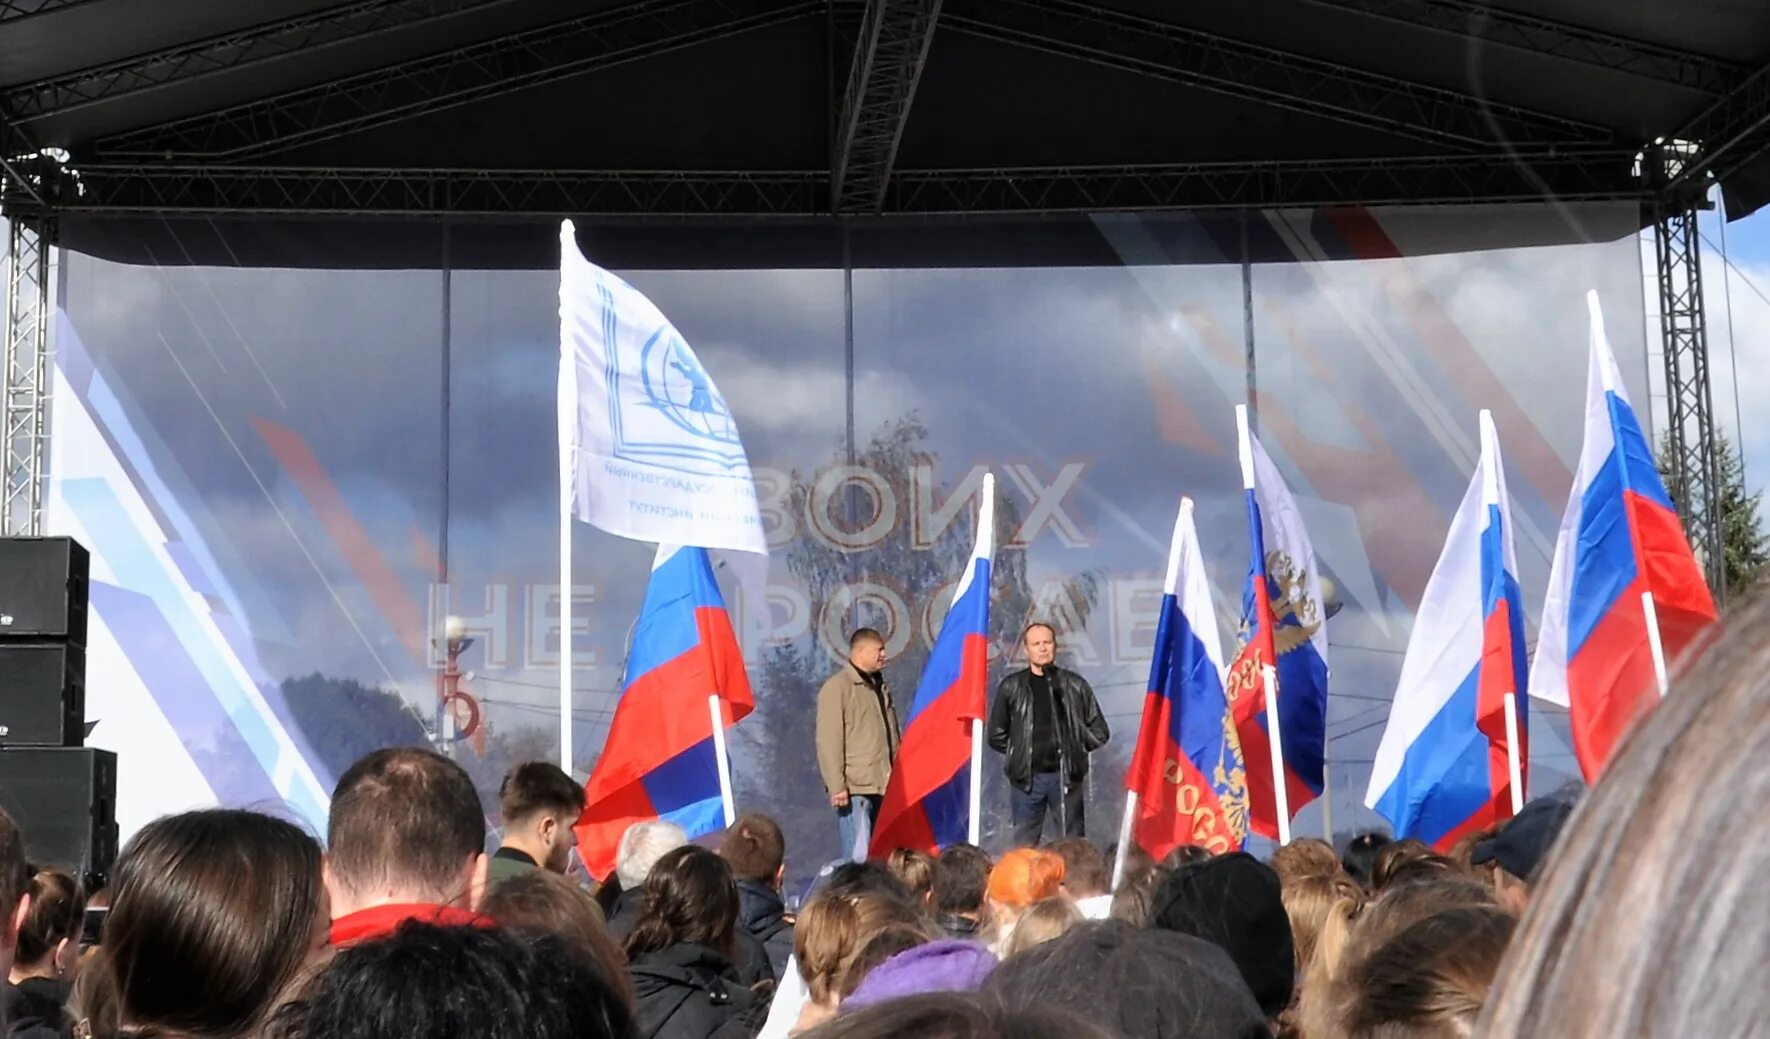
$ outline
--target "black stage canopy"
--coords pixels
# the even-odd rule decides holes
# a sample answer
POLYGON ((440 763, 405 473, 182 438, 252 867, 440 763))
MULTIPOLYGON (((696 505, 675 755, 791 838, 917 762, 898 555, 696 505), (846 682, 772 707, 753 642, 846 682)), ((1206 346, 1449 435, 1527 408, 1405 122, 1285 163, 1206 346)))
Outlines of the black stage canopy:
POLYGON ((7 210, 16 217, 54 213, 64 244, 119 256, 179 242, 161 261, 390 265, 453 249, 452 262, 511 263, 546 239, 484 227, 449 233, 411 218, 450 218, 448 226, 571 215, 616 238, 737 235, 784 253, 837 250, 845 229, 985 226, 1038 214, 1057 237, 1081 213, 1303 206, 1690 200, 1719 178, 1734 217, 1770 201, 1770 3, 1697 0, 1252 0, 1179 4, 1146 0, 320 0, 0 0, 0 143, 7 210))

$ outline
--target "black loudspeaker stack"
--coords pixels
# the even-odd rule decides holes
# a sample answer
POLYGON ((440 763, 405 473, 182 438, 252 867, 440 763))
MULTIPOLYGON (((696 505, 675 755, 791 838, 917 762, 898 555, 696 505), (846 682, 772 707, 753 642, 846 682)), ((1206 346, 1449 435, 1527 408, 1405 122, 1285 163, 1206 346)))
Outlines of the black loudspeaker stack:
POLYGON ((85 651, 87 634, 89 553, 71 538, 0 538, 0 804, 23 832, 28 858, 37 866, 61 868, 100 885, 106 880, 117 855, 117 829, 115 821, 116 759, 111 752, 85 747, 85 651))

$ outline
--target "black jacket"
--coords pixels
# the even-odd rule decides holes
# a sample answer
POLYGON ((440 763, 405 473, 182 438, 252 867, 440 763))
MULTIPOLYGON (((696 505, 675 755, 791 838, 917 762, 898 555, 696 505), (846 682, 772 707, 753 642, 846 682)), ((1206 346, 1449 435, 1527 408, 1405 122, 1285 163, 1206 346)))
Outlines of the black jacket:
POLYGON ((627 968, 636 992, 638 1033, 641 1039, 745 1039, 759 1031, 766 1014, 766 1004, 744 986, 731 962, 717 951, 698 945, 681 944, 636 957, 627 968))
MULTIPOLYGON (((1088 754, 1108 743, 1110 732, 1090 685, 1078 674, 1052 665, 1045 669, 1053 694, 1060 749, 1071 784, 1084 779, 1088 771, 1088 754)), ((1006 756, 1005 772, 1012 785, 1026 792, 1032 787, 1030 670, 1023 669, 1005 676, 998 686, 988 725, 988 745, 1006 756)))
POLYGON ((638 889, 625 889, 617 895, 609 914, 607 923, 609 932, 617 944, 623 943, 643 914, 643 892, 638 889))
POLYGON ((3 1002, 8 1034, 11 1039, 63 1039, 69 1032, 70 1023, 66 1019, 64 1008, 70 994, 70 986, 66 983, 48 978, 30 978, 17 985, 4 984, 3 1002))
POLYGON ((794 936, 793 923, 786 918, 784 904, 778 892, 767 886, 753 881, 743 880, 738 882, 740 901, 740 929, 762 944, 774 978, 778 981, 785 977, 786 964, 793 951, 794 936))

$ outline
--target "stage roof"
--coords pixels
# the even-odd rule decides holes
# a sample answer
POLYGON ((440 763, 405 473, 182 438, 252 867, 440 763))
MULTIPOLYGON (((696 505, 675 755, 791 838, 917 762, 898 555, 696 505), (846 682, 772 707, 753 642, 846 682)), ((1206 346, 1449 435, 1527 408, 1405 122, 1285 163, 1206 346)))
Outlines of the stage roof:
POLYGON ((1632 201, 1697 192, 1719 177, 1735 217, 1770 199, 1770 5, 1714 0, 1251 0, 1229 3, 1050 0, 355 0, 0 0, 0 155, 7 159, 5 205, 14 215, 54 209, 68 232, 101 235, 120 219, 245 217, 317 228, 392 218, 569 215, 606 225, 641 219, 752 227, 759 220, 816 234, 832 226, 966 216, 1328 205, 1632 201), (1639 175, 1641 149, 1660 138, 1695 142, 1664 176, 1659 156, 1639 175))

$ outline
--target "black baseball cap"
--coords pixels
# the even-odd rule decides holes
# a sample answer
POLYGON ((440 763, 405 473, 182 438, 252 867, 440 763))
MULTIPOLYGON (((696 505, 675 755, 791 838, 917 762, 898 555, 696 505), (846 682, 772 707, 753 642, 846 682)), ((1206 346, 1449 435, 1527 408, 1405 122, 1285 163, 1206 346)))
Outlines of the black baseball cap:
POLYGON ((1472 852, 1471 861, 1475 866, 1494 862, 1511 874, 1527 882, 1534 882, 1537 873, 1574 808, 1568 803, 1551 797, 1529 802, 1495 837, 1478 842, 1472 852))

